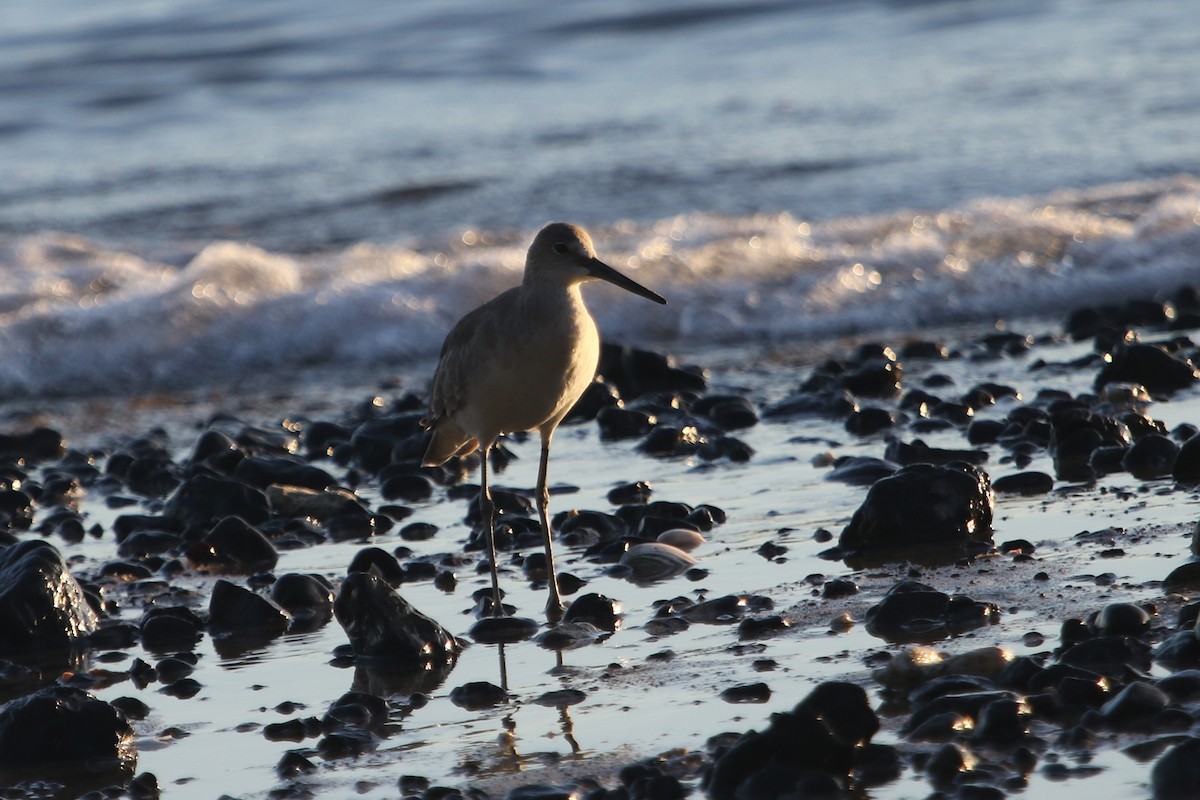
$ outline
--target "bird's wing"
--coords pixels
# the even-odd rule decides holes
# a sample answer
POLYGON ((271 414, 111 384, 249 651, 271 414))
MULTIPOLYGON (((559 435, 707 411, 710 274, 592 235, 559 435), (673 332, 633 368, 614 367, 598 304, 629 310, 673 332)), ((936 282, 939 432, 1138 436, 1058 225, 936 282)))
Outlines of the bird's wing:
POLYGON ((473 372, 486 363, 487 354, 491 349, 488 331, 492 326, 488 323, 493 314, 489 310, 499 298, 491 302, 478 307, 461 318, 449 332, 443 344, 430 390, 429 409, 426 426, 431 428, 436 426, 439 420, 452 416, 465 407, 468 400, 468 389, 473 372))

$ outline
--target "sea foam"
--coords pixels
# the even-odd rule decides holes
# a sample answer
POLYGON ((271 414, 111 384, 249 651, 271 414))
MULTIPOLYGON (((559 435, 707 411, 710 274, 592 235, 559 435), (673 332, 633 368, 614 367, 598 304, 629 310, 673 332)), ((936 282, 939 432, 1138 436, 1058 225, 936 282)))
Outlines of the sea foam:
MULTIPOLYGON (((1072 307, 1166 294, 1197 277, 1196 253, 1200 252, 1200 178, 1180 177, 1020 198, 981 198, 960 207, 808 222, 784 214, 738 217, 683 215, 647 225, 620 222, 591 230, 602 258, 668 297, 669 306, 657 307, 603 284, 585 290, 606 340, 662 347, 804 339, 851 333, 901 333, 963 321, 1041 318, 1055 323, 1072 307)), ((447 330, 463 313, 520 280, 525 248, 532 233, 463 230, 453 238, 410 240, 408 244, 363 243, 338 252, 304 255, 268 252, 249 244, 224 241, 140 253, 57 232, 0 239, 0 260, 6 279, 0 294, 0 391, 5 397, 172 389, 318 365, 377 365, 383 373, 435 354, 447 330)))

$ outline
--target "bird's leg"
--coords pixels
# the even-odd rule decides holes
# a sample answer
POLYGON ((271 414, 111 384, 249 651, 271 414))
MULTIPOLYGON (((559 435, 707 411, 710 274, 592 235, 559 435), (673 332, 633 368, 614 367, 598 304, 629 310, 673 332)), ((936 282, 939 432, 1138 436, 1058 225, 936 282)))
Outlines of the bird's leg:
POLYGON ((548 464, 550 444, 552 432, 542 434, 540 460, 537 487, 537 499, 540 522, 544 540, 545 554, 547 563, 549 596, 546 608, 547 619, 553 625, 562 620, 564 609, 557 581, 549 516, 548 464))
POLYGON ((495 533, 494 505, 489 484, 488 473, 488 466, 490 451, 492 446, 489 442, 482 450, 481 469, 481 486, 479 499, 481 516, 486 535, 490 565, 490 570, 493 593, 493 604, 492 615, 496 617, 503 616, 503 608, 498 576, 498 562, 495 533))

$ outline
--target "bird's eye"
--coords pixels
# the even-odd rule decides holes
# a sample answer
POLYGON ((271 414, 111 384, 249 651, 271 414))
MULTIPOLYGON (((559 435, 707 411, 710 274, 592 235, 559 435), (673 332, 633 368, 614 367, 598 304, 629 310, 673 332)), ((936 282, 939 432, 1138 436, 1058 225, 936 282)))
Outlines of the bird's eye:
POLYGON ((568 253, 568 246, 564 243, 560 242, 553 245, 553 249, 557 254, 564 255, 568 253))

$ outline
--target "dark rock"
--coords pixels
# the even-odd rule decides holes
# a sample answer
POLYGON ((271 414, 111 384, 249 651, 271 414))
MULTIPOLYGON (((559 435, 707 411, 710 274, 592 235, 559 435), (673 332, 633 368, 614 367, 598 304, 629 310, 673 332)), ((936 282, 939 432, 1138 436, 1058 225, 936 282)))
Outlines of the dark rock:
POLYGON ((426 476, 414 473, 392 475, 382 482, 380 489, 380 493, 384 499, 391 501, 400 500, 409 503, 415 503, 430 498, 433 494, 433 484, 426 476))
POLYGON ((649 433, 657 423, 657 419, 645 411, 612 406, 600 410, 596 417, 602 439, 608 441, 615 441, 642 437, 649 433))
POLYGON ((1175 480, 1181 483, 1188 484, 1200 483, 1200 434, 1189 436, 1181 445, 1177 453, 1172 473, 1175 480))
MULTIPOLYGON (((773 714, 766 732, 748 731, 715 761, 703 784, 712 800, 737 800, 741 798, 775 796, 762 793, 767 785, 788 787, 788 791, 802 783, 811 789, 819 784, 836 797, 843 791, 851 772, 866 751, 865 746, 878 727, 878 719, 870 708, 863 689, 847 684, 822 684, 792 711, 773 714)), ((806 791, 802 796, 829 796, 806 791)))
POLYGON ((867 632, 891 642, 932 642, 960 632, 998 622, 1000 612, 995 605, 977 601, 962 595, 950 596, 914 580, 905 580, 898 583, 887 592, 879 603, 868 610, 865 618, 867 632))
POLYGON ((1117 729, 1130 729, 1147 727, 1159 712, 1165 708, 1170 701, 1168 695, 1161 689, 1151 684, 1140 681, 1134 681, 1121 690, 1116 696, 1106 702, 1100 710, 1100 714, 1108 724, 1117 729))
POLYGON ((1150 480, 1171 475, 1174 467, 1179 447, 1172 439, 1159 434, 1150 434, 1137 439, 1126 449, 1120 465, 1133 476, 1141 480, 1150 480))
POLYGON ((1053 488, 1054 478, 1046 473, 1034 471, 1028 471, 997 477, 992 482, 992 488, 997 493, 1010 493, 1031 496, 1048 493, 1053 488))
POLYGON ((653 493, 651 485, 643 480, 620 485, 610 490, 607 496, 608 501, 614 505, 637 504, 645 504, 649 501, 653 493))
POLYGON ((257 525, 267 521, 271 515, 266 495, 260 490, 235 481, 202 474, 198 474, 185 481, 166 503, 163 513, 189 531, 200 532, 209 530, 215 522, 230 516, 240 517, 251 525, 257 525))
POLYGON ((884 457, 887 461, 904 466, 916 464, 930 464, 942 466, 955 462, 960 462, 977 465, 985 463, 989 457, 985 450, 971 450, 947 449, 930 447, 919 438, 908 444, 897 439, 890 439, 884 449, 884 457))
POLYGON ((1153 800, 1192 800, 1200 795, 1200 738, 1189 737, 1167 751, 1153 766, 1150 776, 1151 789, 1153 800))
POLYGON ((420 458, 427 443, 427 435, 419 423, 425 414, 420 411, 409 411, 366 420, 355 429, 351 437, 350 445, 354 453, 354 460, 364 469, 372 474, 377 473, 394 460, 402 460, 406 457, 416 460, 420 458))
POLYGON ((87 637, 98 629, 98 619, 79 583, 72 577, 62 556, 54 546, 42 540, 26 540, 0 549, 0 653, 26 654, 68 650, 82 645, 87 637))
POLYGON ((740 395, 730 395, 714 394, 704 396, 695 401, 689 409, 692 413, 708 418, 722 430, 727 431, 751 427, 758 423, 758 414, 752 402, 740 395))
POLYGON ((637 446, 638 451, 657 457, 682 457, 696 454, 707 440, 693 425, 677 426, 663 424, 654 428, 637 446))
POLYGON ((288 616, 283 610, 266 598, 223 579, 215 582, 210 599, 209 612, 209 627, 215 637, 238 637, 269 638, 285 631, 288 624, 288 616))
POLYGON ((348 635, 355 655, 361 659, 388 661, 410 670, 448 673, 455 663, 461 648, 455 638, 436 622, 415 609, 374 573, 354 572, 345 578, 338 592, 334 607, 335 616, 348 635))
POLYGON ((839 545, 853 552, 889 550, 924 544, 960 544, 970 540, 990 540, 992 532, 993 494, 987 474, 972 465, 956 463, 941 467, 922 464, 906 467, 872 485, 865 499, 841 534, 839 545))
POLYGON ((273 545, 261 532, 239 517, 227 517, 219 522, 203 539, 189 547, 187 553, 188 558, 196 567, 212 571, 239 574, 249 574, 272 570, 277 563, 278 555, 273 545))
POLYGON ((843 389, 829 389, 796 394, 763 409, 763 417, 769 419, 787 419, 799 416, 819 416, 831 419, 842 419, 858 409, 858 404, 850 393, 843 389))
POLYGON ((607 381, 615 385, 623 398, 632 399, 644 394, 663 391, 703 392, 706 387, 706 379, 703 371, 693 367, 677 367, 670 357, 650 351, 602 343, 598 372, 607 381))
POLYGON ((580 596, 571 603, 564 615, 563 622, 587 622, 604 631, 614 632, 621 626, 622 608, 618 601, 604 595, 595 593, 589 593, 580 596))
POLYGON ((771 698, 771 691, 768 685, 762 682, 732 686, 723 690, 720 694, 720 698, 726 702, 738 704, 751 703, 765 703, 771 698))
POLYGON ((299 622, 310 628, 323 625, 332 618, 334 594, 332 585, 322 576, 315 574, 288 573, 279 577, 271 587, 271 599, 291 616, 294 624, 299 622))
POLYGON ((1137 604, 1126 602, 1115 602, 1107 605, 1098 612, 1091 624, 1100 635, 1137 636, 1147 631, 1151 623, 1151 616, 1146 610, 1137 604))
POLYGON ((399 532, 400 538, 406 541, 425 541, 434 537, 439 530, 438 526, 430 523, 418 522, 413 522, 401 528, 399 532))
POLYGON ((849 414, 846 418, 844 425, 847 432, 857 436, 868 436, 892 428, 895 424, 895 418, 891 412, 883 408, 868 406, 859 409, 849 414))
POLYGON ((1170 669, 1182 669, 1200 667, 1200 639, 1193 630, 1185 630, 1177 633, 1162 642, 1155 650, 1153 654, 1154 661, 1170 669))
POLYGON ((533 619, 511 616, 490 616, 479 619, 469 630, 467 635, 480 644, 491 644, 510 643, 527 640, 536 634, 540 627, 538 623, 533 619))
POLYGON ((251 486, 263 489, 271 485, 297 486, 319 491, 337 486, 337 481, 329 473, 322 469, 289 456, 251 456, 240 460, 232 474, 235 479, 251 486))
POLYGON ((826 479, 859 486, 870 486, 878 481, 893 475, 898 471, 897 465, 874 457, 858 456, 848 456, 839 458, 834 461, 833 469, 826 479))
POLYGON ((1005 698, 990 701, 982 707, 979 713, 974 732, 976 738, 994 746, 1010 747, 1029 733, 1029 715, 1016 700, 1005 698))
POLYGON ((394 587, 403 583, 406 577, 405 571, 401 566, 395 556, 378 547, 368 547, 357 551, 347 569, 348 574, 359 572, 374 572, 390 586, 394 587))
POLYGON ((1078 667, 1109 677, 1121 678, 1127 674, 1129 669, 1144 672, 1150 669, 1150 647, 1136 638, 1125 636, 1101 636, 1080 642, 1069 647, 1060 654, 1059 659, 1060 663, 1078 667))
POLYGON ((1164 579, 1163 584, 1165 589, 1174 590, 1200 588, 1200 561, 1190 561, 1182 564, 1172 570, 1164 579))
POLYGON ((1095 381, 1097 391, 1111 382, 1139 383, 1153 394, 1168 393, 1188 387, 1200 376, 1200 372, 1191 361, 1182 355, 1169 353, 1163 346, 1141 343, 1120 344, 1110 352, 1110 359, 1102 368, 1095 381))
POLYGON ((476 711, 494 707, 507 701, 509 697, 508 693, 500 687, 486 681, 476 681, 467 683, 452 689, 449 695, 451 702, 455 705, 470 711, 476 711))
POLYGON ((858 593, 859 587, 857 583, 850 579, 846 578, 835 578, 825 582, 822 588, 822 596, 827 599, 835 599, 853 595, 858 593))
POLYGON ((140 623, 141 640, 144 647, 148 650, 161 653, 183 650, 191 650, 200 639, 204 624, 194 612, 184 607, 152 606, 144 613, 140 623))
POLYGON ((1051 415, 1051 433, 1048 445, 1054 459, 1056 473, 1059 479, 1070 481, 1090 481, 1096 476, 1089 463, 1094 451, 1102 447, 1126 447, 1132 439, 1127 426, 1116 420, 1096 413, 1076 403, 1060 404, 1051 415))
POLYGON ((111 780, 124 784, 131 777, 136 766, 137 756, 133 730, 123 716, 111 705, 78 688, 57 685, 48 687, 11 702, 0 711, 0 780, 27 779, 41 779, 51 776, 76 790, 62 796, 77 796, 88 788, 102 786, 111 780))

